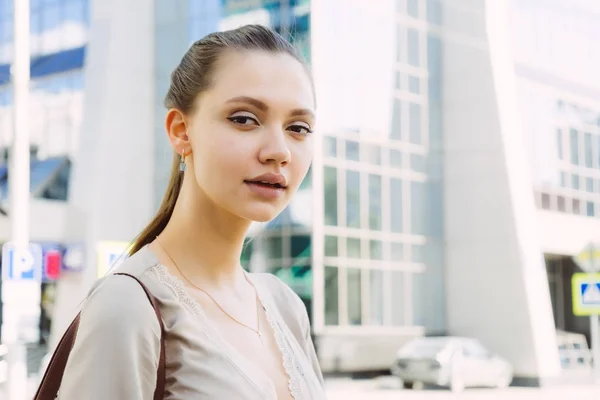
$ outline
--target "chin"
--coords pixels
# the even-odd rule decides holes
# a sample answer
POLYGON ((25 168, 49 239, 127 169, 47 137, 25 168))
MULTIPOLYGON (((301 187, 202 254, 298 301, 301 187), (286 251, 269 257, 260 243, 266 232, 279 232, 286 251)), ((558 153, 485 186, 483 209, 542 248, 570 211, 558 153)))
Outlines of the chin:
POLYGON ((262 206, 249 208, 239 214, 246 219, 256 222, 262 223, 271 221, 275 218, 282 212, 283 208, 267 205, 262 206))

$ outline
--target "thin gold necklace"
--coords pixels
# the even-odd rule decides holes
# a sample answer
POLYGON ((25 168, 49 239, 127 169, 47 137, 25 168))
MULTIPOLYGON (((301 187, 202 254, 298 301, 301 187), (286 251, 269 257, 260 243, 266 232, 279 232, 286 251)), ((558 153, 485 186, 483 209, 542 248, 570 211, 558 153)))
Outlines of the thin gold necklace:
POLYGON ((198 286, 187 277, 182 271, 166 249, 164 247, 157 239, 156 242, 167 256, 180 274, 187 282, 195 288, 201 291, 208 296, 221 311, 232 320, 238 324, 256 333, 261 341, 262 343, 262 333, 260 329, 260 318, 259 313, 260 305, 260 301, 257 290, 253 283, 249 280, 246 274, 244 272, 244 277, 246 280, 252 287, 255 293, 256 300, 257 318, 257 328, 255 329, 248 325, 240 321, 234 317, 229 313, 216 301, 212 295, 205 290, 198 286))

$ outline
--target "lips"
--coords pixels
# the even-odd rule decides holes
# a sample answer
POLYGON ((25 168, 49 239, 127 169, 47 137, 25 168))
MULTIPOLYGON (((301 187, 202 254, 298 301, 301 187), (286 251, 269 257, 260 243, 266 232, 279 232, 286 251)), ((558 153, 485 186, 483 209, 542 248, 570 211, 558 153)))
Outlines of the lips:
POLYGON ((245 181, 245 183, 247 183, 257 185, 279 189, 284 189, 285 187, 278 183, 273 183, 266 181, 245 181))
POLYGON ((271 201, 276 200, 280 198, 285 194, 286 188, 279 183, 272 183, 268 181, 254 180, 248 180, 244 182, 249 190, 253 195, 262 200, 271 201))
POLYGON ((287 187, 287 182, 286 177, 280 174, 270 173, 266 173, 261 175, 260 175, 244 181, 245 183, 249 183, 258 185, 262 185, 271 186, 277 188, 283 188, 287 187))

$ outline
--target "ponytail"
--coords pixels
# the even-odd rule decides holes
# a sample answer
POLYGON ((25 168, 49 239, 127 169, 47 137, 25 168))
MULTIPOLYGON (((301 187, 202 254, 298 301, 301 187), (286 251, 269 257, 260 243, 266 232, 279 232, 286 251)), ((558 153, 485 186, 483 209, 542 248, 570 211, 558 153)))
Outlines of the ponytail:
POLYGON ((129 251, 130 256, 137 252, 145 246, 149 244, 164 230, 172 215, 178 197, 180 192, 183 180, 183 173, 179 169, 179 156, 175 153, 173 160, 170 178, 166 192, 158 211, 156 215, 153 219, 143 230, 133 242, 129 251))

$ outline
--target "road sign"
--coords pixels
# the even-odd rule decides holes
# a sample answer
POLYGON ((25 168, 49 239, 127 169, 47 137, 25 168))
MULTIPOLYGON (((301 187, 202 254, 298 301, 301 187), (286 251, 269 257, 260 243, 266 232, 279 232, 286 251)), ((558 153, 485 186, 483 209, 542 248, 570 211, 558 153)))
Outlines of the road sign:
POLYGON ((600 315, 600 273, 574 273, 572 279, 573 311, 575 315, 580 316, 600 315))
POLYGON ((600 244, 596 243, 590 243, 579 253, 573 258, 574 262, 584 271, 589 273, 600 272, 600 244))
POLYGON ((63 256, 62 266, 65 271, 74 272, 79 272, 83 271, 85 264, 85 245, 82 243, 76 242, 74 243, 70 243, 65 246, 65 252, 63 256))
POLYGON ((60 276, 61 269, 63 256, 61 249, 57 248, 50 248, 44 249, 43 276, 44 282, 52 282, 57 280, 60 276))
POLYGON ((19 249, 11 242, 6 242, 2 248, 2 276, 3 280, 12 281, 40 281, 41 277, 43 260, 43 252, 40 245, 31 243, 23 249, 19 249))

